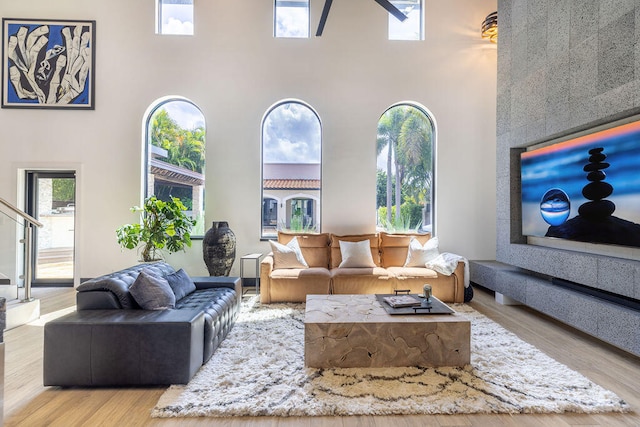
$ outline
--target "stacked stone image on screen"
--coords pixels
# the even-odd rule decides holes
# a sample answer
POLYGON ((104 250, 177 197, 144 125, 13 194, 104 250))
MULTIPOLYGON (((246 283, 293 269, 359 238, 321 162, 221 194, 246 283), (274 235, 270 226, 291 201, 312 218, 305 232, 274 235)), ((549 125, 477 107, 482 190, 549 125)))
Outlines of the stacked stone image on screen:
POLYGON ((610 163, 604 162, 607 156, 603 152, 604 148, 600 147, 589 150, 589 163, 582 169, 586 172, 588 172, 587 179, 590 183, 584 186, 582 192, 583 196, 590 201, 583 204, 579 207, 579 214, 587 219, 594 220, 603 220, 610 216, 615 210, 615 204, 609 200, 604 199, 611 195, 614 189, 610 184, 604 181, 606 177, 604 170, 610 167, 610 163))
POLYGON ((611 166, 606 160, 603 147, 589 149, 588 163, 582 168, 587 174, 588 183, 582 188, 582 194, 588 201, 582 204, 578 210, 578 215, 557 226, 550 226, 544 236, 594 243, 602 243, 636 247, 640 247, 640 225, 617 217, 612 215, 616 208, 612 201, 605 199, 614 193, 614 186, 604 181, 606 177, 604 170, 611 166))

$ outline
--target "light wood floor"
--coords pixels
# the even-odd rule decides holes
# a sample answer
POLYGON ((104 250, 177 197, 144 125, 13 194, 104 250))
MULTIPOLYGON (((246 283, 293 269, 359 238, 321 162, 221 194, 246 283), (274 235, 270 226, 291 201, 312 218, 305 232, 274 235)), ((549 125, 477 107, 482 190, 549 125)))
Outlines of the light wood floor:
POLYGON ((373 416, 306 418, 211 418, 166 420, 150 419, 149 413, 165 388, 127 389, 63 389, 42 386, 42 361, 43 323, 61 310, 74 305, 74 289, 48 289, 36 288, 32 294, 41 300, 43 320, 5 332, 6 353, 5 380, 5 426, 183 426, 210 425, 231 427, 332 426, 416 426, 518 426, 640 426, 640 363, 640 359, 625 353, 526 308, 497 305, 488 291, 477 290, 472 306, 559 361, 580 372, 598 384, 615 392, 632 406, 633 413, 624 414, 507 415, 423 416, 373 416))

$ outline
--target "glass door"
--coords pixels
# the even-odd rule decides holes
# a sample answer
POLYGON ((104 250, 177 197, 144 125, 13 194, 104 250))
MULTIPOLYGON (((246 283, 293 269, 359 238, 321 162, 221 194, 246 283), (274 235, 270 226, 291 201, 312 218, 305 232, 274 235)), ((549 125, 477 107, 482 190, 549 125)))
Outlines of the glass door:
POLYGON ((27 206, 26 212, 43 223, 43 228, 34 228, 33 263, 33 285, 56 286, 73 285, 75 210, 75 172, 29 171, 27 175, 27 206))

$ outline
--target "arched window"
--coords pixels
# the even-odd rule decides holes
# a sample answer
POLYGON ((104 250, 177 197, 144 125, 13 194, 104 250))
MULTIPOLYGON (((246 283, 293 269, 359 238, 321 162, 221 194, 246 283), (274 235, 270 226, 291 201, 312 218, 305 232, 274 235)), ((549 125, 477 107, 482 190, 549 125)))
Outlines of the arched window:
POLYGON ((204 235, 205 147, 205 119, 200 109, 192 102, 183 98, 171 97, 159 100, 150 106, 145 117, 145 141, 144 145, 145 171, 145 179, 144 198, 154 195, 161 200, 168 200, 170 196, 177 197, 186 205, 197 222, 192 232, 193 237, 204 235))
POLYGON ((415 231, 434 232, 434 193, 435 121, 425 108, 412 104, 403 103, 392 106, 381 117, 378 123, 377 144, 377 228, 389 231, 415 231))
POLYGON ((274 238, 277 234, 277 230, 302 231, 320 231, 321 171, 321 122, 316 112, 305 103, 295 100, 284 100, 268 109, 262 121, 262 203, 261 238, 274 238))

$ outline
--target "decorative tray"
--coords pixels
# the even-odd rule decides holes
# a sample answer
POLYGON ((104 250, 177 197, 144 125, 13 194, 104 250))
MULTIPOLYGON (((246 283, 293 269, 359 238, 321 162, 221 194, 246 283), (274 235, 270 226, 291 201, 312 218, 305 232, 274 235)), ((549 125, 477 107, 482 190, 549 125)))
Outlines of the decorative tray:
POLYGON ((376 294, 377 299, 388 314, 393 315, 415 315, 451 314, 456 312, 455 311, 435 297, 431 296, 429 301, 417 294, 407 294, 403 295, 393 294, 376 294), (415 300, 415 304, 410 306, 397 306, 395 307, 391 306, 389 302, 397 302, 402 305, 405 299, 404 297, 410 297, 415 300))

